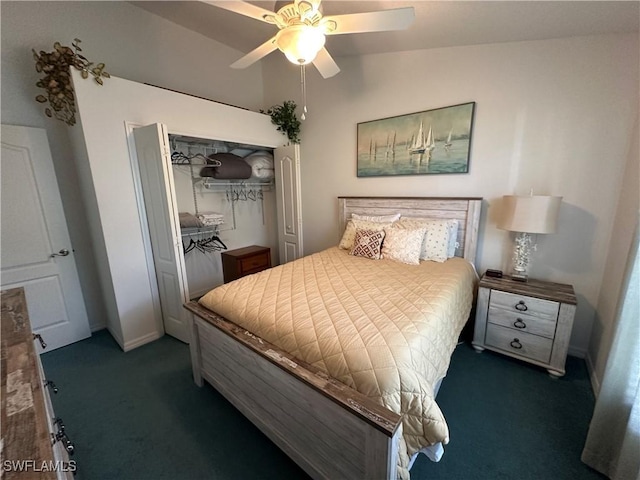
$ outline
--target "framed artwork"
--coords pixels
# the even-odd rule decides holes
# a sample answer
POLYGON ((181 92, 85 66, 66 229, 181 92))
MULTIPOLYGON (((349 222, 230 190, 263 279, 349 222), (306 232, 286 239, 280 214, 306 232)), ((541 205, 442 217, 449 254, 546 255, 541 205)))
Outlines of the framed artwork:
POLYGON ((469 173, 469 161, 475 102, 462 104, 361 123, 357 124, 357 177, 434 174, 469 173))

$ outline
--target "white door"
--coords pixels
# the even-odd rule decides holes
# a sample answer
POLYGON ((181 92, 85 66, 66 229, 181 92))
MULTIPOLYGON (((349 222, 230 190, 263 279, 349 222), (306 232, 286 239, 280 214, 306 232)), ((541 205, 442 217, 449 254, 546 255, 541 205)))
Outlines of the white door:
POLYGON ((283 264, 301 257, 303 253, 302 220, 300 180, 300 155, 299 144, 277 148, 274 153, 275 175, 278 227, 280 264, 283 264))
POLYGON ((1 125, 1 231, 0 283, 3 290, 18 287, 24 287, 31 325, 34 332, 39 333, 47 344, 47 351, 84 339, 91 335, 71 244, 68 232, 46 133, 43 129, 1 125))
POLYGON ((187 313, 182 304, 189 301, 189 296, 179 223, 177 205, 166 126, 159 123, 134 129, 134 135, 138 162, 155 268, 165 332, 189 344, 187 313))

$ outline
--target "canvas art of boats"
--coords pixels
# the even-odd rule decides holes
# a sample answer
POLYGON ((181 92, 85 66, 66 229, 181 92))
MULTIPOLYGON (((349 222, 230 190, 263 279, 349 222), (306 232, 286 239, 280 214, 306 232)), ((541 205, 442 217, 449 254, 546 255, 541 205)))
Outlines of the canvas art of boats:
POLYGON ((435 147, 435 139, 432 131, 432 127, 430 126, 427 136, 425 137, 423 125, 421 121, 419 129, 416 135, 414 136, 409 148, 409 152, 412 154, 422 154, 431 152, 435 147))
POLYGON ((448 173, 468 173, 471 135, 475 102, 452 106, 358 123, 357 138, 357 173, 359 177, 448 173))
POLYGON ((445 149, 448 150, 452 145, 452 140, 451 142, 452 137, 453 129, 454 128, 450 129, 447 139, 444 145, 445 149))

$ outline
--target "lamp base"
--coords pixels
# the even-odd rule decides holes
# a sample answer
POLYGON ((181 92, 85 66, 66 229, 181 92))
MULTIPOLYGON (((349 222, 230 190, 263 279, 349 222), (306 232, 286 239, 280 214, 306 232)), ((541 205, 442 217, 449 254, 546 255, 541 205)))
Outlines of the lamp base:
POLYGON ((528 281, 528 277, 527 275, 523 273, 519 273, 513 272, 511 275, 511 279, 515 281, 526 283, 528 281))
POLYGON ((513 265, 511 277, 514 281, 527 282, 527 274, 532 246, 532 238, 530 234, 525 232, 517 232, 515 239, 515 245, 513 257, 513 265))

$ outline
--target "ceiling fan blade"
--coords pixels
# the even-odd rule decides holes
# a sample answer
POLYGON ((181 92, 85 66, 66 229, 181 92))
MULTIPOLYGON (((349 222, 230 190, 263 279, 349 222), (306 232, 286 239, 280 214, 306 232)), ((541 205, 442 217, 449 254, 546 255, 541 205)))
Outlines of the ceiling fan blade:
POLYGON ((255 62, 259 60, 272 52, 277 49, 274 36, 270 39, 232 64, 230 68, 241 69, 246 68, 255 62))
POLYGON ((328 35, 375 32, 383 31, 402 30, 408 28, 410 24, 414 21, 415 16, 413 7, 402 8, 363 13, 328 16, 324 16, 321 23, 330 27, 324 32, 328 35), (335 29, 331 29, 331 23, 335 23, 335 29))
POLYGON ((268 19, 273 19, 276 15, 273 11, 267 10, 249 3, 243 1, 233 0, 211 0, 207 1, 203 0, 203 2, 224 9, 246 16, 272 24, 275 22, 268 19))
POLYGON ((340 70, 338 66, 331 56, 328 52, 326 48, 322 48, 318 53, 312 63, 319 71, 323 78, 328 78, 332 77, 337 74, 340 70))

